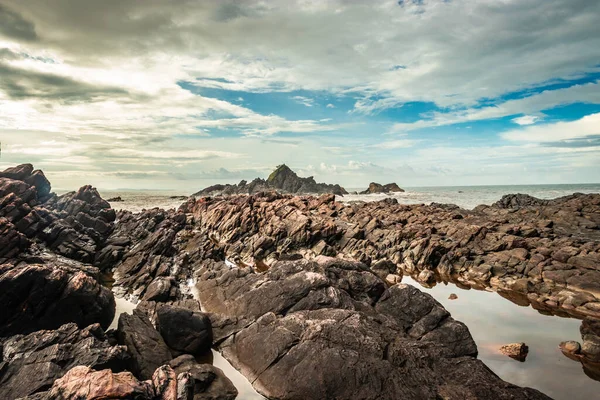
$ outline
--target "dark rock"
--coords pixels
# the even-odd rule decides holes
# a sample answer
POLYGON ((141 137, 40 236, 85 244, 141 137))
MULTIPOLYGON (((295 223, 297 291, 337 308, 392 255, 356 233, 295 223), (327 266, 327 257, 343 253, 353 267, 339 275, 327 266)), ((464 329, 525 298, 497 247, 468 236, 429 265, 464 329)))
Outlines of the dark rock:
POLYGON ((380 183, 371 182, 368 188, 364 191, 360 192, 360 194, 366 194, 385 193, 404 192, 404 189, 400 188, 396 183, 391 183, 383 185, 379 184, 380 183))
POLYGON ((210 351, 212 343, 212 329, 210 320, 206 314, 168 305, 164 305, 157 308, 157 327, 162 337, 170 348, 183 353, 200 356, 210 351))
POLYGON ((38 198, 43 199, 49 195, 51 191, 51 185, 50 183, 41 170, 35 170, 31 175, 24 179, 24 182, 36 188, 38 196, 38 198))
POLYGON ((194 400, 232 400, 236 398, 239 393, 233 384, 225 375, 221 370, 209 364, 199 364, 192 355, 183 355, 169 362, 169 364, 177 374, 187 373, 192 377, 194 400))
POLYGON ((448 312, 430 296, 409 285, 397 285, 389 288, 363 264, 320 257, 315 262, 297 261, 275 263, 267 272, 256 274, 239 269, 231 269, 222 263, 206 264, 198 284, 202 304, 208 311, 219 313, 219 317, 213 320, 221 338, 224 331, 230 332, 220 341, 219 349, 253 384, 258 391, 270 398, 296 398, 311 399, 334 398, 390 399, 405 398, 485 398, 542 399, 547 397, 532 389, 522 389, 502 381, 473 356, 478 352, 466 327, 449 316, 448 312))
POLYGON ((18 335, 0 340, 2 351, 0 374, 0 399, 14 399, 44 391, 49 389, 55 380, 61 377, 70 369, 78 365, 84 365, 96 369, 103 369, 108 368, 116 372, 124 370, 129 356, 123 346, 111 346, 107 341, 100 326, 96 324, 80 330, 75 323, 70 323, 52 331, 40 331, 26 335, 18 335))
POLYGON ((115 309, 115 301, 111 291, 101 286, 95 278, 76 268, 60 264, 42 265, 24 265, 15 266, 7 265, 0 265, 0 302, 4 311, 0 314, 0 336, 6 336, 21 333, 28 333, 42 329, 56 329, 65 323, 74 322, 81 328, 97 322, 105 329, 109 326, 114 317, 115 309))
POLYGON ((119 196, 111 198, 110 198, 106 200, 106 201, 110 203, 115 202, 123 202, 123 199, 119 196))
POLYGON ((22 181, 31 175, 34 169, 33 164, 22 164, 15 167, 9 168, 0 173, 0 178, 5 178, 22 181))
POLYGON ((151 379, 154 372, 160 366, 169 362, 172 358, 171 354, 163 339, 154 327, 146 315, 142 312, 136 309, 131 316, 125 313, 120 315, 118 323, 117 335, 119 344, 126 346, 131 356, 130 370, 140 379, 151 379))
POLYGON ((284 164, 277 167, 269 176, 267 180, 257 178, 248 184, 245 180, 236 185, 215 185, 208 187, 193 195, 196 196, 233 195, 236 194, 253 194, 262 192, 275 191, 284 193, 307 194, 317 194, 330 193, 338 195, 348 194, 346 190, 339 185, 335 185, 315 182, 314 177, 302 178, 284 164))

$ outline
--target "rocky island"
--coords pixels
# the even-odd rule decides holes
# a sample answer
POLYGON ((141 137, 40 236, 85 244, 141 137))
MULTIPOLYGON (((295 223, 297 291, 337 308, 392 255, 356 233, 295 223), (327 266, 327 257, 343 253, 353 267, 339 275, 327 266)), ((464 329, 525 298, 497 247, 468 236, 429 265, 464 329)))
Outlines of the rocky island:
POLYGON ((324 194, 329 193, 343 196, 348 193, 344 188, 336 184, 316 183, 313 177, 304 178, 300 177, 286 165, 282 164, 273 171, 266 180, 259 178, 255 179, 249 183, 243 180, 239 183, 234 185, 228 184, 223 185, 219 184, 208 187, 194 194, 197 197, 221 195, 250 194, 254 194, 267 191, 274 191, 279 193, 300 194, 324 194))
POLYGON ((360 194, 368 194, 385 193, 389 193, 404 192, 405 190, 401 188, 395 183, 391 183, 383 185, 375 182, 371 182, 369 186, 366 190, 359 193, 360 194))
MULTIPOLYGON (((600 317, 600 195, 577 194, 553 200, 541 200, 522 195, 509 195, 493 205, 466 210, 450 204, 401 205, 394 198, 370 203, 342 204, 333 195, 301 196, 261 190, 255 194, 245 184, 233 185, 229 196, 189 198, 178 210, 114 211, 91 186, 56 197, 43 173, 23 164, 0 174, 0 350, 0 399, 86 399, 119 398, 180 400, 187 399, 235 399, 238 392, 221 370, 197 360, 213 348, 222 353, 267 399, 549 399, 537 390, 506 383, 477 358, 478 349, 466 325, 454 319, 432 296, 400 281, 407 274, 424 283, 451 282, 474 288, 488 288, 512 300, 546 312, 583 318, 583 344, 564 342, 563 351, 593 373, 600 351, 598 321, 600 317), (115 315, 115 294, 138 302, 133 314, 120 314, 116 329, 108 329, 115 315), (246 196, 233 195, 243 186, 246 196)), ((290 169, 282 165, 264 184, 291 192, 313 185, 296 179, 290 169)))

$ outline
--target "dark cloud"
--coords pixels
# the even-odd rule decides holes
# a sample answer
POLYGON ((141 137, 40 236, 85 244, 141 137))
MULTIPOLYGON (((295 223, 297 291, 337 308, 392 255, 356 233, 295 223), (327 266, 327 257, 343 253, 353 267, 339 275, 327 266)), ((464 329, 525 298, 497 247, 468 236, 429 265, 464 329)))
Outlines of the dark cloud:
POLYGON ((38 39, 38 36, 35 29, 35 25, 31 22, 27 20, 20 14, 0 4, 0 35, 3 35, 13 39, 28 41, 34 41, 38 39))
POLYGON ((98 86, 83 82, 70 78, 53 74, 21 69, 13 67, 4 63, 0 62, 0 90, 14 100, 33 98, 53 100, 64 102, 91 101, 130 94, 121 88, 105 86, 107 87, 98 86))

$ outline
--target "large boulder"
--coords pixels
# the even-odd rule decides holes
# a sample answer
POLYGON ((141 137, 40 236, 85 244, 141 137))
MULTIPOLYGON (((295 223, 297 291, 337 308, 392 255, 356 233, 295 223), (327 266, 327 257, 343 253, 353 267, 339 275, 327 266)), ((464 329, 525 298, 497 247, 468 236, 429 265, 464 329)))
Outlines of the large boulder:
POLYGON ((62 326, 56 330, 47 330, 39 331, 26 335, 18 335, 0 340, 1 355, 0 368, 0 399, 15 399, 47 390, 58 379, 75 366, 84 365, 94 369, 108 369, 117 372, 125 369, 129 356, 124 346, 113 346, 109 344, 100 326, 96 324, 80 330, 75 323, 71 323, 62 326))
POLYGON ((320 256, 312 262, 302 260, 275 263, 268 271, 259 274, 236 268, 231 269, 223 263, 206 263, 199 278, 198 289, 203 307, 214 314, 218 345, 224 356, 251 381, 256 389, 268 398, 289 399, 357 398, 366 399, 429 399, 433 398, 512 399, 549 399, 536 390, 514 386, 501 380, 476 358, 477 348, 465 325, 452 319, 447 311, 430 296, 411 286, 399 284, 387 289, 385 283, 361 263, 344 261, 320 256))
POLYGON ((69 322, 74 322, 82 328, 94 323, 99 323, 102 328, 107 329, 115 315, 115 301, 112 292, 104 287, 92 276, 77 268, 60 263, 52 264, 20 264, 16 266, 8 264, 0 265, 0 302, 4 311, 0 315, 0 336, 7 336, 22 333, 26 334, 41 329, 56 329, 69 322))
POLYGON ((131 360, 129 368, 138 378, 143 380, 150 379, 156 369, 163 365, 168 363, 172 358, 170 351, 160 334, 156 330, 146 315, 142 311, 135 309, 132 315, 124 313, 120 315, 118 323, 117 336, 119 344, 127 346, 128 351, 131 355, 131 360))
POLYGON ((200 356, 205 354, 210 351, 213 337, 211 324, 210 320, 206 314, 200 312, 196 312, 183 308, 165 305, 157 308, 157 316, 156 321, 158 330, 168 346, 172 349, 182 353, 200 356))

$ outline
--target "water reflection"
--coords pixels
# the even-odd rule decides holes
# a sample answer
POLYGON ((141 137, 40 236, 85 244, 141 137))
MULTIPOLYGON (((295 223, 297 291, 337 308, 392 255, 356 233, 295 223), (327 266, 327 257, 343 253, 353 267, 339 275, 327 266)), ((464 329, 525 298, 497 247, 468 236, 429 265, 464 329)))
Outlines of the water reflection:
POLYGON ((454 285, 438 284, 430 288, 425 288, 411 278, 405 275, 403 282, 417 287, 429 293, 449 311, 454 318, 466 324, 478 346, 480 359, 504 380, 522 386, 533 387, 558 400, 571 400, 575 398, 589 399, 597 398, 600 387, 600 383, 591 379, 583 373, 581 365, 565 357, 558 347, 562 341, 580 338, 579 327, 582 322, 578 319, 544 315, 522 302, 520 305, 494 293, 480 290, 460 290, 454 285), (499 349, 503 344, 525 342, 529 347, 529 353, 526 361, 522 363, 514 360, 500 353, 499 349), (458 294, 455 300, 448 299, 452 293, 458 294))

